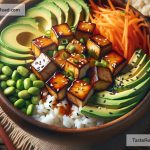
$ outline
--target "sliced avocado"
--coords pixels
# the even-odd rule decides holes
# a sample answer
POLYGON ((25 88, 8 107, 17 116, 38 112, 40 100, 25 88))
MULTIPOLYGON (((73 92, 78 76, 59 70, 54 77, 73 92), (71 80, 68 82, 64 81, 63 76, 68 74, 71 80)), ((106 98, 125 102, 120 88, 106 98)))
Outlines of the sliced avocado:
POLYGON ((123 90, 129 88, 133 88, 134 87, 145 80, 150 76, 150 61, 148 61, 146 65, 142 68, 141 67, 141 71, 138 71, 140 72, 133 77, 126 80, 121 80, 123 81, 119 84, 121 85, 116 85, 119 87, 116 88, 118 92, 118 90, 123 90))
POLYGON ((147 54, 143 54, 145 55, 143 56, 138 64, 130 70, 127 70, 129 71, 125 74, 118 76, 118 77, 115 81, 116 84, 118 84, 123 80, 127 80, 127 79, 132 77, 136 75, 141 69, 141 68, 145 66, 145 65, 148 60, 147 54))
POLYGON ((29 17, 36 19, 36 20, 39 24, 39 29, 41 32, 45 32, 46 30, 50 30, 52 26, 52 20, 50 11, 44 8, 37 7, 33 7, 33 8, 28 9, 26 13, 26 16, 29 17))
MULTIPOLYGON (((85 16, 84 17, 84 12, 80 4, 73 0, 68 0, 70 1, 66 0, 65 0, 68 4, 72 10, 74 15, 74 21, 73 25, 75 28, 80 20, 84 20, 85 16)), ((69 16, 71 15, 70 13, 69 16)))
POLYGON ((33 59, 23 60, 19 60, 5 57, 5 56, 0 55, 0 62, 1 62, 7 65, 12 66, 25 65, 32 63, 34 60, 33 59))
POLYGON ((31 41, 37 37, 41 36, 43 34, 36 29, 30 25, 24 24, 13 24, 15 25, 10 25, 6 27, 6 28, 2 30, 1 35, 1 40, 0 44, 1 43, 3 47, 7 47, 10 50, 14 51, 14 52, 23 54, 28 53, 32 53, 30 48, 31 46, 31 41))
POLYGON ((19 17, 16 21, 15 23, 18 23, 21 24, 19 23, 24 24, 28 24, 32 26, 36 29, 38 30, 38 22, 35 22, 37 21, 33 18, 25 17, 19 17))
POLYGON ((125 66, 121 72, 121 74, 125 74, 130 70, 138 65, 140 61, 143 57, 144 56, 144 52, 141 48, 140 50, 136 50, 132 56, 128 63, 129 64, 125 66))
POLYGON ((138 101, 142 100, 142 99, 145 95, 145 93, 143 92, 138 95, 128 98, 126 98, 114 100, 104 98, 94 95, 92 96, 88 102, 91 103, 95 104, 96 105, 100 105, 106 107, 106 108, 115 109, 121 108, 126 106, 130 105, 135 102, 138 101))
POLYGON ((85 16, 85 21, 89 21, 90 12, 89 7, 87 4, 88 3, 86 3, 82 0, 74 0, 81 5, 83 7, 85 16))
POLYGON ((137 105, 138 101, 136 101, 136 102, 132 104, 122 108, 118 109, 110 109, 100 106, 94 105, 96 106, 91 105, 87 105, 82 108, 81 113, 82 113, 87 116, 92 117, 107 119, 109 118, 113 118, 113 119, 124 115, 130 111, 137 105))
POLYGON ((32 59, 35 57, 31 54, 23 54, 23 55, 12 51, 7 49, 4 47, 0 45, 0 55, 10 58, 15 59, 21 60, 28 59, 32 59))
POLYGON ((129 88, 125 90, 120 92, 114 91, 115 92, 105 91, 97 93, 98 96, 101 97, 108 99, 117 99, 128 98, 136 95, 140 93, 141 92, 147 92, 149 90, 150 84, 150 78, 149 76, 146 80, 141 83, 137 85, 133 88, 129 89, 131 88, 129 88))
POLYGON ((52 23, 53 25, 60 24, 64 22, 65 17, 63 13, 59 7, 52 2, 48 2, 44 1, 44 2, 39 3, 37 6, 47 9, 51 12, 52 16, 52 23))
POLYGON ((74 20, 73 22, 74 18, 73 13, 67 2, 63 0, 44 0, 47 2, 52 2, 56 4, 62 11, 64 14, 65 18, 64 22, 67 23, 69 24, 67 25, 71 25, 69 26, 73 25, 74 20))

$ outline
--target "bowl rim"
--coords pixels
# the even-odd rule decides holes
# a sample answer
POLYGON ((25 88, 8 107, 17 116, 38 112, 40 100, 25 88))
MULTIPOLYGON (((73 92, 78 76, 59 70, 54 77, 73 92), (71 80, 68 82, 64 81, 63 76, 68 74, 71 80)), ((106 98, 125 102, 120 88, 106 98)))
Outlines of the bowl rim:
MULTIPOLYGON (((0 106, 5 107, 9 109, 20 118, 24 121, 29 123, 30 124, 39 128, 49 130, 47 131, 52 131, 60 133, 69 133, 78 134, 88 132, 95 131, 103 129, 111 128, 117 124, 118 123, 120 123, 124 121, 130 121, 131 118, 137 113, 141 112, 141 111, 146 108, 141 106, 143 106, 150 105, 150 103, 148 99, 150 98, 150 90, 141 102, 129 112, 126 114, 116 119, 98 126, 91 127, 85 128, 80 128, 78 129, 74 128, 70 128, 58 127, 53 125, 49 125, 36 120, 31 117, 28 116, 23 113, 12 105, 7 98, 7 96, 6 98, 0 90, 0 106)), ((5 16, 4 16, 0 22, 0 26, 3 24, 5 24, 5 22, 8 18, 9 21, 9 13, 5 16)), ((31 5, 36 0, 25 0, 27 1, 20 3, 27 5, 25 4, 31 5)), ((145 18, 145 23, 146 21, 149 26, 148 28, 150 28, 150 26, 148 22, 147 22, 145 17, 137 10, 131 6, 129 7, 133 9, 133 10, 139 12, 141 17, 145 18)), ((125 3, 123 2, 119 2, 123 5, 125 5, 125 3)), ((11 115, 8 114, 8 115, 11 119, 11 115)), ((39 3, 42 0, 38 0, 39 3)), ((111 0, 114 1, 118 1, 116 0, 111 0)), ((150 29, 148 32, 150 33, 150 29)))

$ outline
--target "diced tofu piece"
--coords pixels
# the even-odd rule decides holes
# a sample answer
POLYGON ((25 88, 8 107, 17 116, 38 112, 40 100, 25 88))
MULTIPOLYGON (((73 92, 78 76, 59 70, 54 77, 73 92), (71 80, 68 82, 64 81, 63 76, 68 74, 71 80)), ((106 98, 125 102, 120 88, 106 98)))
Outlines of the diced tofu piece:
POLYGON ((58 45, 61 45, 64 40, 68 40, 69 43, 74 37, 74 35, 69 26, 67 23, 63 23, 63 24, 56 25, 52 27, 50 35, 52 40, 58 45))
POLYGON ((89 63, 87 59, 82 57, 82 55, 78 54, 74 54, 76 53, 72 54, 71 55, 66 61, 65 65, 64 70, 66 73, 70 73, 74 75, 72 76, 75 78, 81 78, 85 76, 87 71, 89 68, 89 63))
POLYGON ((50 58, 45 55, 46 54, 41 53, 39 57, 37 58, 36 59, 31 65, 31 68, 34 73, 35 73, 38 78, 44 81, 46 81, 50 75, 51 75, 57 70, 57 66, 50 58))
POLYGON ((72 53, 75 52, 73 53, 83 54, 85 52, 86 48, 81 42, 75 39, 73 39, 67 46, 66 48, 68 52, 72 53))
POLYGON ((105 55, 104 60, 108 62, 108 66, 113 74, 114 76, 118 74, 126 64, 127 62, 124 58, 117 53, 113 51, 109 53, 110 54, 105 55))
POLYGON ((75 34, 75 36, 78 40, 82 38, 85 40, 86 43, 88 39, 93 33, 96 25, 93 23, 82 21, 81 20, 78 24, 75 34))
POLYGON ((89 77, 91 80, 90 79, 91 85, 93 85, 94 89, 98 91, 105 90, 111 85, 113 81, 111 72, 109 68, 101 67, 94 67, 90 69, 88 73, 89 75, 89 77))
POLYGON ((59 68, 64 68, 66 61, 66 59, 70 57, 70 54, 65 50, 61 50, 57 52, 53 57, 54 62, 59 66, 61 67, 59 68))
POLYGON ((37 57, 42 53, 47 53, 48 51, 55 50, 57 47, 57 45, 49 38, 45 36, 40 36, 42 37, 39 37, 33 40, 31 46, 33 52, 36 57, 37 57))
POLYGON ((112 45, 110 41, 101 35, 95 35, 91 37, 90 37, 87 42, 87 43, 86 47, 87 45, 88 54, 92 57, 98 59, 100 58, 111 51, 112 47, 112 45))
POLYGON ((67 98, 76 105, 80 107, 84 106, 89 98, 91 97, 94 91, 91 85, 86 82, 82 80, 75 80, 69 88, 67 92, 67 98))
POLYGON ((50 94, 54 96, 57 100, 62 100, 66 95, 66 91, 69 84, 69 80, 66 76, 59 72, 57 72, 46 82, 46 86, 50 94))

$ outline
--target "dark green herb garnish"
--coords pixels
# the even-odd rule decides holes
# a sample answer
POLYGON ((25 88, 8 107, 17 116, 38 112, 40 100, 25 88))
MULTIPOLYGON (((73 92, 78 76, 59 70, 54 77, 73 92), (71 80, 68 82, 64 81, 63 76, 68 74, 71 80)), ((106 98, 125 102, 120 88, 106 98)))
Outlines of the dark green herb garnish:
POLYGON ((61 43, 63 45, 67 45, 68 43, 68 39, 63 39, 61 43))

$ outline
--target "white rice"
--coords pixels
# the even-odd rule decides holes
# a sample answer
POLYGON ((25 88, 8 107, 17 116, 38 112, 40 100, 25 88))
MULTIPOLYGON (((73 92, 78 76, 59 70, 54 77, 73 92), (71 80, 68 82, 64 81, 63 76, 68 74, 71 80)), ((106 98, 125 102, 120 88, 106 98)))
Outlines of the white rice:
MULTIPOLYGON (((71 109, 72 111, 70 112, 72 112, 69 116, 60 114, 58 108, 59 107, 54 107, 56 108, 52 109, 52 102, 55 100, 53 96, 48 95, 46 100, 44 104, 41 100, 37 106, 36 104, 36 106, 33 117, 37 120, 41 122, 45 123, 49 125, 54 125, 59 127, 70 128, 82 128, 96 126, 103 124, 103 120, 101 119, 99 119, 87 117, 80 113, 80 109, 82 109, 77 107, 78 106, 73 105, 71 109)), ((67 100, 63 100, 63 101, 57 104, 56 106, 62 106, 66 107, 66 104, 68 104, 67 100)))
POLYGON ((143 15, 148 16, 150 17, 150 0, 131 0, 131 5, 141 12, 143 15))

